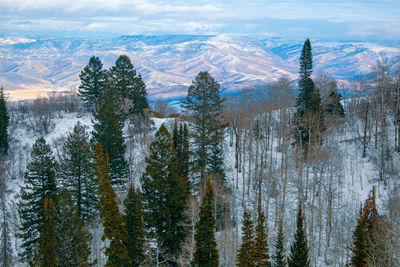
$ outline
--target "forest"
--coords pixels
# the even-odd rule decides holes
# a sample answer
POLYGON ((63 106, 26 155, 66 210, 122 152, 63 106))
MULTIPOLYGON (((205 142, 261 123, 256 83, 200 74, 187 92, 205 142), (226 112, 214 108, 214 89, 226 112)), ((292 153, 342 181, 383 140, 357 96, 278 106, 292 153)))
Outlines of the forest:
POLYGON ((81 72, 79 90, 55 94, 29 101, 8 101, 3 89, 0 90, 0 266, 82 267, 87 266, 235 266, 304 267, 313 266, 400 267, 400 65, 390 64, 383 59, 376 63, 373 75, 355 78, 346 85, 323 73, 313 74, 312 44, 307 38, 300 52, 299 77, 294 82, 285 76, 254 88, 244 88, 233 94, 223 94, 219 82, 207 71, 199 72, 177 106, 163 100, 149 101, 145 83, 128 56, 120 55, 112 67, 105 69, 99 57, 93 56, 81 72))

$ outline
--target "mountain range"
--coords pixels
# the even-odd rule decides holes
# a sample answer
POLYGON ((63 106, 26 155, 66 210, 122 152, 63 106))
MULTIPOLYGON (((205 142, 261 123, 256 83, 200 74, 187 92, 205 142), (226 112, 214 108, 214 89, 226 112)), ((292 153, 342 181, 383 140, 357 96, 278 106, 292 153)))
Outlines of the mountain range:
MULTIPOLYGON (((79 37, 49 38, 34 36, 14 36, 0 35, 0 84, 13 99, 26 99, 52 91, 62 92, 77 89, 79 85, 79 73, 88 62, 90 57, 94 55, 99 57, 106 68, 112 66, 120 54, 127 54, 131 59, 135 68, 142 76, 146 84, 150 99, 176 99, 184 96, 188 87, 198 72, 207 70, 219 82, 224 92, 235 91, 239 89, 258 85, 266 82, 275 80, 284 75, 293 80, 297 80, 299 58, 304 40, 289 40, 281 38, 259 38, 240 36, 218 35, 204 35, 126 36, 103 38, 83 38, 79 37)), ((313 40, 314 74, 323 73, 344 82, 349 81, 371 74, 378 60, 394 63, 400 53, 400 43, 392 41, 384 42, 368 42, 313 40)))

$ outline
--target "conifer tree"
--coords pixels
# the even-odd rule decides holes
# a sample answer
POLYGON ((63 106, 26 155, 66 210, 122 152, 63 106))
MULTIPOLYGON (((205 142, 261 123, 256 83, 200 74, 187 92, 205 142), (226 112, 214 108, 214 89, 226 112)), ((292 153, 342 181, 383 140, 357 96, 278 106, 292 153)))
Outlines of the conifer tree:
POLYGON ((55 217, 54 202, 53 198, 44 198, 44 209, 43 207, 44 218, 43 225, 40 238, 41 246, 40 250, 41 264, 42 267, 57 267, 56 239, 56 222, 55 217))
POLYGON ((81 81, 78 91, 79 93, 86 102, 90 104, 95 104, 98 100, 101 95, 102 95, 102 91, 104 87, 105 79, 105 70, 102 69, 103 65, 98 57, 92 56, 89 61, 88 65, 82 70, 79 76, 81 81))
POLYGON ((70 192, 64 188, 59 190, 56 201, 56 218, 57 222, 56 239, 58 267, 82 267, 89 266, 88 260, 90 253, 89 243, 91 238, 90 233, 85 229, 81 219, 78 214, 77 208, 72 198, 70 192))
POLYGON ((288 267, 307 267, 311 266, 308 254, 309 249, 308 248, 307 241, 305 233, 303 224, 304 222, 304 218, 302 213, 302 209, 301 202, 299 202, 298 212, 297 217, 297 227, 296 232, 294 237, 294 241, 290 249, 290 254, 288 260, 288 267))
POLYGON ((4 91, 2 87, 0 89, 0 156, 5 155, 7 154, 9 146, 8 139, 8 130, 7 130, 9 122, 9 115, 8 113, 4 95, 4 91))
POLYGON ((271 267, 269 252, 268 243, 268 239, 267 230, 265 226, 265 218, 264 214, 261 210, 261 206, 259 206, 258 213, 257 224, 255 228, 254 249, 254 260, 255 266, 270 267, 271 267))
POLYGON ((330 118, 331 120, 335 120, 339 118, 343 118, 345 117, 345 113, 344 108, 341 102, 342 96, 337 90, 337 85, 335 81, 330 82, 330 92, 324 104, 326 113, 330 118))
POLYGON ((364 215, 363 216, 362 205, 360 209, 360 214, 358 219, 358 223, 356 229, 354 230, 353 237, 353 248, 352 252, 351 261, 352 266, 357 267, 366 267, 368 264, 368 251, 367 253, 368 245, 368 239, 367 232, 366 219, 364 215))
POLYGON ((255 250, 254 235, 254 231, 253 222, 251 217, 251 213, 245 210, 243 217, 242 236, 241 245, 239 250, 238 251, 237 259, 238 263, 237 266, 244 267, 250 267, 255 266, 255 261, 254 254, 255 250))
POLYGON ((112 68, 112 75, 118 91, 118 95, 123 99, 129 100, 129 110, 130 114, 145 116, 145 109, 148 109, 147 92, 143 81, 141 75, 137 75, 129 57, 125 55, 121 55, 117 60, 115 64, 112 68))
POLYGON ((125 208, 125 213, 124 220, 127 233, 126 242, 126 246, 131 262, 129 266, 134 267, 140 266, 144 259, 145 253, 144 247, 145 243, 145 227, 143 221, 144 212, 143 211, 142 196, 139 189, 135 189, 133 185, 129 188, 127 197, 124 202, 125 208))
POLYGON ((277 239, 275 245, 275 254, 273 257, 274 262, 273 267, 286 267, 287 265, 286 257, 285 244, 285 240, 283 232, 283 222, 281 219, 279 223, 278 234, 277 239))
POLYGON ((223 100, 220 95, 220 86, 208 72, 200 72, 192 83, 188 90, 188 94, 186 98, 182 103, 182 107, 191 112, 194 119, 194 125, 190 135, 193 139, 192 150, 192 172, 197 175, 198 180, 196 183, 204 186, 207 173, 210 174, 218 175, 220 180, 224 179, 225 175, 223 163, 223 141, 225 124, 223 121, 223 100))
POLYGON ((179 167, 182 174, 184 176, 185 182, 187 185, 187 190, 190 191, 189 174, 189 156, 190 158, 189 151, 189 139, 187 125, 185 124, 180 124, 179 129, 176 122, 175 120, 172 139, 173 143, 175 149, 179 167))
POLYGON ((32 148, 30 161, 27 165, 27 170, 24 176, 24 186, 21 186, 21 200, 18 205, 21 221, 20 230, 17 235, 22 241, 21 248, 22 250, 20 254, 21 260, 26 262, 32 265, 34 260, 34 253, 39 250, 40 244, 40 234, 42 231, 44 219, 43 207, 45 198, 49 198, 53 199, 56 197, 57 189, 55 172, 56 173, 57 164, 52 154, 50 146, 45 141, 43 137, 37 139, 32 148))
POLYGON ((320 91, 315 85, 311 78, 312 70, 312 61, 313 63, 311 43, 309 39, 307 39, 304 44, 300 59, 300 76, 299 83, 300 93, 296 101, 297 109, 296 113, 294 117, 296 128, 295 134, 296 142, 302 146, 306 152, 309 148, 309 146, 320 143, 322 140, 322 134, 325 130, 325 123, 324 110, 321 101, 320 91))
POLYGON ((77 207, 77 213, 84 224, 92 219, 96 214, 97 197, 96 193, 97 189, 97 185, 92 172, 92 161, 91 163, 92 154, 90 146, 88 142, 88 136, 83 125, 82 126, 79 121, 74 127, 72 133, 69 133, 67 138, 62 148, 62 158, 61 165, 63 185, 69 190, 74 201, 77 207))
POLYGON ((101 143, 103 151, 109 155, 109 176, 111 183, 115 189, 122 189, 128 177, 128 163, 124 157, 126 148, 123 137, 122 130, 123 125, 119 121, 117 117, 112 103, 110 98, 106 98, 100 107, 94 115, 95 119, 92 135, 94 143, 101 143))
POLYGON ((166 261, 170 264, 175 265, 185 239, 187 234, 184 224, 186 220, 185 211, 187 201, 189 197, 186 182, 179 169, 178 163, 170 134, 163 124, 160 128, 156 133, 155 138, 150 147, 150 154, 146 159, 146 170, 142 177, 142 182, 143 196, 145 211, 145 223, 149 232, 149 236, 156 239, 159 252, 159 261, 166 261))
POLYGON ((106 267, 113 267, 118 266, 122 267, 129 266, 130 260, 126 246, 125 247, 127 233, 124 225, 124 221, 123 217, 119 211, 115 192, 110 183, 108 165, 108 154, 103 152, 101 144, 97 144, 94 159, 94 168, 98 182, 98 191, 99 201, 98 205, 100 218, 101 218, 103 222, 104 232, 102 238, 103 241, 108 240, 110 245, 105 249, 105 254, 108 258, 107 259, 106 267))
POLYGON ((206 183, 206 189, 202 201, 200 208, 199 219, 195 226, 195 250, 192 265, 196 267, 204 266, 211 267, 217 267, 219 260, 217 245, 215 238, 215 232, 216 222, 214 212, 214 194, 212 185, 210 180, 208 179, 206 183))

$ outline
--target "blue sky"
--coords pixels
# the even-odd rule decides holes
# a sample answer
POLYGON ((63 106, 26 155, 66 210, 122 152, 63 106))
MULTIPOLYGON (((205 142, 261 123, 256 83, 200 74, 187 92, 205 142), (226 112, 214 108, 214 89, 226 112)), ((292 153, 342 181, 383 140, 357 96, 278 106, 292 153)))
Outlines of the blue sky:
POLYGON ((286 38, 304 38, 360 40, 400 40, 400 0, 338 0, 334 1, 320 0, 284 0, 280 1, 258 0, 224 0, 220 1, 200 0, 195 1, 185 0, 79 0, 0 0, 0 30, 4 33, 26 33, 56 35, 75 35, 79 36, 92 35, 100 36, 134 34, 234 34, 256 36, 274 36, 286 38))

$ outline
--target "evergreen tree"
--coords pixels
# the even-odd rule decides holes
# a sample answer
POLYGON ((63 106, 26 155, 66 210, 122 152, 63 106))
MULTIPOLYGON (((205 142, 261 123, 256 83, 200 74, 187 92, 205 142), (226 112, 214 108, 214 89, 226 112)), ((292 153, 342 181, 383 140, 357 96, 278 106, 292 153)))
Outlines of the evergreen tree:
POLYGON ((45 198, 44 203, 44 210, 43 208, 44 218, 43 225, 40 238, 41 246, 40 250, 41 262, 41 267, 57 267, 56 239, 56 224, 55 217, 54 202, 53 198, 45 198))
POLYGON ((255 248, 254 235, 253 222, 251 217, 251 213, 245 210, 243 217, 242 236, 241 244, 237 257, 238 264, 237 265, 241 267, 250 267, 255 266, 255 260, 254 256, 255 248))
POLYGON ((223 122, 223 100, 220 95, 220 86, 208 72, 200 72, 196 77, 189 88, 187 97, 182 103, 183 108, 191 112, 194 119, 193 131, 190 133, 193 139, 192 152, 192 172, 198 176, 200 185, 204 186, 207 174, 212 174, 220 176, 219 179, 223 180, 225 176, 223 162, 223 141, 225 124, 223 122))
POLYGON ((187 125, 185 124, 180 124, 179 128, 178 129, 177 122, 175 120, 172 139, 173 143, 175 149, 179 167, 181 172, 184 177, 188 192, 189 194, 190 188, 190 184, 188 179, 189 175, 189 156, 190 158, 189 151, 189 139, 187 125))
POLYGON ((307 267, 311 266, 308 254, 309 249, 308 248, 307 241, 303 225, 304 219, 302 212, 301 202, 299 202, 298 212, 297 219, 297 227, 296 232, 294 237, 294 241, 290 249, 290 254, 288 260, 288 267, 307 267))
POLYGON ((147 92, 143 81, 141 75, 137 75, 129 57, 125 55, 121 55, 117 60, 115 64, 112 68, 112 75, 118 91, 118 94, 122 99, 129 100, 129 112, 132 114, 144 116, 145 114, 145 109, 148 109, 147 92))
POLYGON ((184 213, 189 194, 185 180, 179 169, 175 151, 173 147, 171 136, 165 126, 161 125, 160 129, 156 133, 155 138, 150 147, 150 154, 146 159, 146 170, 142 177, 142 182, 143 196, 145 211, 145 221, 150 237, 156 238, 159 251, 159 261, 167 261, 170 265, 175 265, 185 239, 187 234, 184 224, 186 217, 184 213))
POLYGON ((0 156, 5 155, 7 154, 9 146, 8 139, 8 132, 7 130, 9 122, 9 117, 5 100, 3 88, 1 86, 0 91, 0 156))
POLYGON ((351 261, 352 266, 357 267, 366 267, 368 264, 368 251, 367 253, 368 245, 368 239, 367 232, 366 219, 364 215, 363 217, 362 207, 362 205, 360 209, 360 214, 358 219, 358 223, 356 229, 354 230, 353 237, 353 248, 352 252, 351 261))
POLYGON ((109 177, 112 185, 117 189, 122 189, 128 177, 128 164, 124 157, 126 148, 122 133, 122 128, 123 126, 119 121, 114 110, 114 108, 110 98, 106 98, 99 109, 94 115, 96 121, 94 122, 92 135, 94 143, 100 143, 105 153, 109 154, 109 177))
POLYGON ((285 267, 287 266, 286 257, 285 244, 285 240, 283 232, 283 223, 282 219, 279 223, 279 226, 277 239, 275 245, 275 255, 273 256, 274 262, 273 267, 285 267))
POLYGON ((206 183, 206 189, 202 201, 200 208, 199 219, 195 226, 195 251, 193 260, 192 265, 196 267, 204 266, 211 267, 217 267, 219 259, 216 240, 215 239, 215 232, 216 222, 214 212, 214 197, 213 188, 209 179, 208 179, 206 183))
POLYGON ((21 200, 18 205, 21 222, 20 230, 17 236, 22 240, 20 257, 24 261, 32 265, 34 261, 34 255, 38 250, 40 246, 40 233, 42 232, 44 217, 43 205, 46 198, 54 199, 57 193, 56 178, 55 176, 57 165, 52 153, 50 146, 45 141, 43 137, 37 139, 32 148, 30 161, 27 166, 27 170, 24 176, 24 186, 21 186, 21 200))
POLYGON ((107 151, 104 156, 101 144, 97 144, 96 147, 94 162, 94 168, 98 182, 98 191, 99 201, 98 205, 100 218, 101 218, 103 222, 104 232, 102 238, 103 241, 108 240, 110 245, 105 249, 105 254, 108 258, 105 267, 115 267, 117 266, 122 267, 129 266, 130 260, 126 246, 125 247, 127 234, 124 224, 124 220, 123 217, 119 211, 115 192, 110 183, 108 165, 108 156, 107 151))
POLYGON ((261 206, 259 206, 258 213, 257 224, 255 228, 254 251, 254 260, 255 266, 270 267, 271 267, 269 252, 268 243, 268 239, 267 230, 265 226, 265 219, 264 214, 261 210, 261 206))
POLYGON ((89 266, 88 259, 90 255, 89 240, 90 242, 91 237, 89 233, 84 227, 81 218, 79 217, 77 208, 72 198, 70 192, 64 188, 59 190, 56 201, 56 218, 57 222, 56 239, 58 267, 82 267, 89 266))
POLYGON ((105 70, 102 69, 103 65, 98 57, 92 56, 89 61, 88 65, 82 70, 79 76, 81 81, 78 91, 84 100, 89 104, 95 104, 99 99, 102 93, 104 87, 105 79, 105 70))
POLYGON ((63 182, 64 186, 70 191, 73 199, 77 207, 77 213, 84 224, 96 215, 97 195, 96 197, 97 185, 92 172, 92 161, 91 163, 92 154, 90 146, 88 142, 88 135, 86 132, 84 127, 78 122, 74 127, 73 131, 68 136, 62 148, 62 159, 61 166, 63 182))
POLYGON ((133 185, 129 188, 127 197, 124 202, 125 208, 125 214, 124 218, 126 230, 127 231, 126 246, 131 262, 130 267, 136 267, 140 266, 144 259, 145 253, 144 247, 145 243, 145 229, 143 221, 144 212, 143 211, 142 197, 141 193, 139 189, 135 190, 133 185))
POLYGON ((339 118, 343 118, 345 117, 345 113, 344 108, 341 102, 342 96, 337 90, 337 85, 335 81, 330 82, 330 92, 324 104, 326 113, 331 118, 329 119, 335 120, 339 118))
POLYGON ((309 147, 322 141, 322 134, 325 130, 325 123, 324 110, 321 101, 320 91, 315 85, 311 78, 312 70, 312 50, 310 41, 308 38, 304 44, 300 59, 300 76, 299 83, 300 93, 296 101, 297 109, 296 113, 294 117, 296 127, 295 136, 297 143, 302 145, 302 146, 306 152, 309 147))

